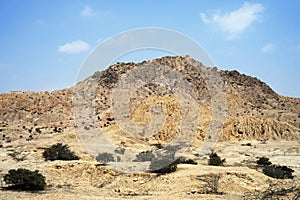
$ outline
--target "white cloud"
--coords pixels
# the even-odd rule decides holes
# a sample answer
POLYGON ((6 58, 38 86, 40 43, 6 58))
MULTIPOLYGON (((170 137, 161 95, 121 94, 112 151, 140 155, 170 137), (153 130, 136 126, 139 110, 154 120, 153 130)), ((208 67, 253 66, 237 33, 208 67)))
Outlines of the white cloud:
POLYGON ((84 52, 89 50, 90 49, 90 45, 87 43, 81 40, 77 40, 75 41, 69 42, 64 44, 64 45, 59 46, 59 47, 58 51, 61 52, 66 53, 70 53, 72 54, 84 52))
POLYGON ((276 45, 272 43, 268 43, 261 48, 261 52, 266 53, 273 51, 276 47, 276 45))
POLYGON ((96 15, 95 11, 88 5, 85 5, 80 14, 81 17, 91 17, 96 15))
POLYGON ((207 18, 206 14, 202 13, 200 13, 200 17, 202 21, 206 24, 210 23, 211 21, 207 18))
POLYGON ((221 15, 217 13, 212 16, 210 20, 205 13, 200 13, 200 17, 204 24, 214 24, 218 26, 223 32, 228 33, 228 38, 226 39, 231 40, 236 38, 249 27, 258 19, 259 15, 264 9, 262 5, 260 4, 250 4, 246 2, 239 9, 223 15, 221 15))

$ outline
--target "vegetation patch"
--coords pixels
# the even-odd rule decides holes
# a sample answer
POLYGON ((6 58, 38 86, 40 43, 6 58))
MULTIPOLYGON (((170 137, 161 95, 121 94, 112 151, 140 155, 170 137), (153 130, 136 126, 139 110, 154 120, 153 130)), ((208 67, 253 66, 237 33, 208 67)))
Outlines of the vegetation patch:
POLYGON ((270 159, 265 157, 261 157, 255 162, 259 165, 265 166, 269 165, 273 164, 268 160, 270 159))
POLYGON ((6 189, 17 190, 31 191, 44 190, 46 185, 45 179, 46 181, 46 178, 41 174, 40 174, 38 170, 34 171, 31 171, 27 169, 21 168, 17 169, 13 169, 9 170, 8 174, 4 175, 4 182, 10 186, 6 189))
POLYGON ((262 191, 261 190, 257 190, 245 194, 242 199, 247 200, 258 200, 275 199, 273 200, 281 199, 285 199, 296 200, 300 199, 300 188, 298 184, 298 186, 294 185, 286 187, 281 187, 273 183, 270 183, 268 188, 262 191))
POLYGON ((115 160, 114 155, 111 153, 103 152, 105 153, 99 153, 97 157, 96 158, 97 161, 106 163, 109 162, 114 162, 115 160))
POLYGON ((57 143, 48 148, 46 148, 42 155, 47 160, 53 161, 56 160, 78 160, 80 159, 75 153, 70 150, 68 145, 65 145, 61 143, 57 143))
POLYGON ((146 151, 144 151, 136 155, 136 159, 133 161, 137 162, 141 162, 152 161, 155 157, 155 155, 151 152, 153 151, 148 150, 146 151))
POLYGON ((263 172, 264 174, 273 178, 280 179, 293 179, 294 176, 291 174, 295 171, 294 170, 286 166, 275 165, 271 165, 269 166, 265 166, 263 170, 263 172))
POLYGON ((221 159, 221 157, 216 154, 218 153, 212 152, 209 156, 208 165, 217 166, 224 166, 225 159, 221 159))

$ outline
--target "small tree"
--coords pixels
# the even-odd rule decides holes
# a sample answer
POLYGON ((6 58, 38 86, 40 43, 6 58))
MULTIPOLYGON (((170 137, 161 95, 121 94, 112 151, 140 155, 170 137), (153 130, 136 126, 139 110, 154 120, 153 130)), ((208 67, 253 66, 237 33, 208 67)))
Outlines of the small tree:
POLYGON ((41 174, 40 174, 38 170, 34 171, 31 171, 27 169, 20 168, 16 170, 15 169, 11 169, 8 174, 4 175, 4 180, 6 184, 10 185, 8 189, 20 190, 31 191, 40 190, 44 190, 45 186, 46 186, 45 177, 41 174))
POLYGON ((256 162, 258 165, 262 165, 265 166, 273 164, 269 161, 269 158, 267 158, 263 156, 264 157, 260 157, 256 162))
POLYGON ((225 159, 221 159, 217 154, 218 153, 212 152, 209 156, 208 165, 217 166, 223 166, 223 164, 225 161, 225 159))
POLYGON ((78 160, 80 159, 75 153, 70 150, 68 145, 64 145, 61 143, 57 143, 46 149, 45 150, 43 153, 43 157, 47 160, 53 161, 54 160, 78 160))

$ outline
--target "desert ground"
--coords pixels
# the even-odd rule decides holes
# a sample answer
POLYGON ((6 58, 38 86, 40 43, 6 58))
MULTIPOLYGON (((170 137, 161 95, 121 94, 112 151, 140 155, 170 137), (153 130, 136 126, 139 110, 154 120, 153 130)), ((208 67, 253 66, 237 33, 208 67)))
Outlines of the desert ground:
MULTIPOLYGON (((74 87, 50 92, 13 92, 0 95, 0 187, 0 200, 26 199, 144 199, 300 199, 300 99, 282 96, 273 91, 268 85, 258 79, 233 71, 223 71, 216 68, 208 69, 199 62, 187 56, 167 56, 140 63, 118 63, 101 72, 97 72, 92 76, 78 83, 74 87), (144 170, 132 172, 120 170, 130 164, 140 170, 146 162, 129 162, 126 156, 121 157, 121 162, 112 162, 104 163, 96 159, 97 154, 91 151, 91 145, 96 144, 94 140, 100 130, 110 142, 131 152, 155 151, 155 145, 159 144, 166 148, 174 136, 183 133, 177 128, 184 119, 182 108, 178 98, 170 91, 158 84, 148 84, 134 91, 129 102, 130 120, 139 125, 147 125, 154 116, 160 121, 160 115, 155 115, 158 107, 166 117, 160 131, 146 138, 134 137, 120 127, 112 111, 113 90, 122 76, 131 70, 139 69, 143 65, 159 64, 179 71, 188 82, 188 86, 194 91, 199 103, 186 113, 200 112, 199 118, 192 118, 198 120, 193 130, 194 134, 188 146, 181 154, 184 158, 194 160, 197 164, 178 164, 176 171, 164 174, 151 173, 144 170), (28 192, 8 190, 3 178, 9 170, 19 168, 37 170, 46 177, 47 188, 39 192, 28 192), (276 179, 264 174, 262 168, 255 162, 261 157, 267 157, 275 165, 286 166, 294 170, 292 179, 276 179), (222 120, 222 125, 215 139, 216 144, 211 146, 209 150, 215 152, 226 161, 223 166, 208 166, 209 152, 202 154, 202 148, 210 138, 207 134, 211 124, 222 120), (219 95, 223 103, 220 107, 211 105, 213 98, 207 86, 206 80, 194 69, 196 65, 206 73, 219 74, 219 83, 223 84, 224 95, 219 95), (52 145, 58 143, 66 144, 81 159, 66 161, 58 160, 50 161, 43 158, 42 153, 52 145), (223 112, 225 118, 212 118, 215 110, 223 112)), ((103 139, 101 147, 107 143, 103 139)))
MULTIPOLYGON (((192 158, 197 161, 198 165, 179 164, 177 171, 169 174, 159 176, 149 173, 126 173, 112 169, 108 166, 99 166, 99 162, 92 157, 86 150, 75 131, 66 129, 64 133, 46 134, 40 137, 36 140, 28 141, 24 140, 17 140, 3 145, 0 151, 1 165, 1 175, 7 173, 9 169, 16 168, 26 168, 39 171, 46 176, 47 186, 46 190, 38 193, 2 190, 1 193, 1 199, 91 199, 241 199, 248 193, 267 190, 270 184, 274 184, 279 187, 286 188, 300 184, 300 155, 299 157, 300 146, 298 141, 260 141, 254 140, 218 142, 215 147, 215 150, 221 157, 226 159, 225 166, 210 166, 207 164, 208 156, 199 158, 195 156, 192 158), (45 161, 41 154, 47 145, 62 142, 68 144, 82 159, 75 161, 45 161), (294 179, 274 179, 263 174, 256 164, 257 157, 265 156, 269 158, 271 162, 275 164, 286 165, 295 170, 294 175, 294 179), (218 191, 221 194, 207 194, 210 188, 206 183, 196 178, 201 177, 211 178, 212 174, 221 175, 218 184, 218 191)), ((197 153, 197 147, 193 147, 189 152, 185 153, 190 156, 197 153)), ((2 186, 6 183, 1 182, 2 186)))

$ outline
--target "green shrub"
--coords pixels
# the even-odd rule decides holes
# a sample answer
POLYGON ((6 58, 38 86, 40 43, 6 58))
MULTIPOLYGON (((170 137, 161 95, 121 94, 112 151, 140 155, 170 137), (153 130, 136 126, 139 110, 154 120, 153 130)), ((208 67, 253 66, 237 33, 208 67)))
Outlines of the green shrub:
POLYGON ((36 170, 37 171, 31 171, 27 169, 20 168, 16 170, 15 169, 11 169, 8 174, 4 175, 4 180, 6 184, 11 185, 7 188, 9 189, 18 190, 32 191, 39 190, 44 190, 45 186, 46 186, 45 177, 36 170))
POLYGON ((286 166, 274 165, 270 165, 272 166, 265 166, 264 170, 263 168, 263 173, 268 176, 279 179, 293 179, 293 175, 291 174, 295 171, 293 169, 289 168, 286 166))
POLYGON ((174 160, 174 158, 162 157, 164 158, 155 158, 151 161, 150 168, 150 172, 160 174, 158 175, 174 172, 177 170, 177 165, 180 164, 190 164, 197 165, 197 162, 191 159, 185 159, 182 157, 180 157, 174 160))
POLYGON ((155 156, 151 151, 147 150, 148 151, 144 151, 136 155, 136 160, 133 161, 141 162, 152 161, 153 158, 154 160, 155 156))
POLYGON ((188 164, 197 165, 198 163, 192 159, 185 159, 184 157, 180 157, 178 160, 178 164, 188 164))
POLYGON ((183 157, 175 158, 176 153, 180 147, 180 146, 169 145, 164 149, 164 153, 158 154, 156 156, 150 151, 143 152, 136 157, 142 160, 150 160, 151 162, 149 167, 149 171, 153 173, 157 173, 159 175, 175 172, 177 169, 177 165, 182 163, 183 164, 197 164, 197 162, 191 159, 186 159, 183 157))
POLYGON ((151 160, 151 162, 149 168, 151 173, 156 173, 159 175, 165 174, 169 173, 174 172, 177 170, 177 166, 181 161, 182 157, 175 159, 175 152, 169 152, 164 154, 159 154, 151 160))
POLYGON ((268 160, 270 159, 265 157, 261 157, 255 162, 259 165, 262 165, 265 166, 273 164, 268 160))
POLYGON ((180 145, 169 145, 165 147, 164 150, 165 150, 170 154, 174 154, 174 156, 176 152, 182 148, 182 146, 180 145))
POLYGON ((48 148, 47 147, 43 153, 43 157, 47 160, 53 161, 54 160, 79 160, 79 158, 75 153, 70 150, 68 145, 64 145, 61 143, 57 143, 48 148))
POLYGON ((223 166, 223 164, 225 161, 225 159, 221 159, 217 154, 218 153, 212 152, 209 156, 208 165, 217 166, 223 166))
POLYGON ((117 154, 125 155, 124 154, 126 149, 124 148, 117 148, 117 150, 116 148, 114 152, 117 154))
POLYGON ((251 143, 247 143, 245 144, 241 144, 241 146, 252 146, 252 144, 251 143))
POLYGON ((159 174, 160 175, 169 173, 174 172, 177 170, 177 166, 178 162, 176 160, 170 163, 166 160, 155 158, 154 158, 151 163, 150 166, 150 172, 159 174))
POLYGON ((158 143, 150 145, 153 146, 154 146, 158 149, 163 149, 164 148, 162 144, 158 143))
POLYGON ((97 157, 96 158, 97 161, 104 162, 104 163, 111 162, 115 161, 115 159, 112 153, 109 153, 105 152, 103 153, 99 153, 97 157))

